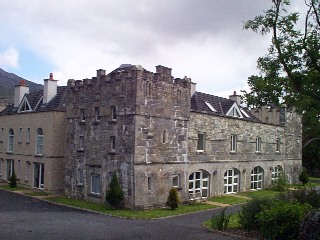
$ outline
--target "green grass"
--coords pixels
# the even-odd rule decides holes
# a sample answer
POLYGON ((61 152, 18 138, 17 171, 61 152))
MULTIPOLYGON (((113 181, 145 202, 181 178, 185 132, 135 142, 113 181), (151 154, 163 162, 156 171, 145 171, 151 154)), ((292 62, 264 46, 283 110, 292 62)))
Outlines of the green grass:
POLYGON ((231 195, 227 196, 229 195, 224 195, 222 196, 210 198, 207 200, 209 201, 221 203, 226 204, 233 205, 237 204, 244 203, 248 200, 246 199, 237 197, 236 195, 230 196, 231 195))
POLYGON ((0 185, 0 189, 2 189, 12 191, 17 191, 26 190, 26 188, 17 186, 18 187, 12 188, 8 185, 0 185))
POLYGON ((50 195, 46 192, 39 191, 35 192, 25 193, 25 195, 32 196, 48 196, 50 195))
POLYGON ((245 196, 251 198, 263 198, 274 197, 280 193, 281 192, 265 189, 267 190, 260 190, 256 191, 244 192, 239 193, 239 195, 245 196))
POLYGON ((71 206, 79 207, 79 208, 97 211, 103 213, 109 214, 115 216, 130 218, 135 219, 149 219, 165 217, 177 215, 181 214, 195 212, 214 208, 217 207, 212 205, 201 203, 195 203, 188 205, 180 205, 177 209, 173 211, 169 209, 165 208, 158 209, 144 210, 126 210, 128 209, 122 210, 111 210, 110 208, 103 204, 94 203, 88 202, 84 200, 73 199, 64 197, 47 197, 46 200, 71 206))
POLYGON ((314 177, 309 177, 309 180, 312 181, 320 181, 320 178, 314 177))
MULTIPOLYGON (((239 219, 239 214, 232 214, 230 218, 230 221, 228 227, 230 229, 241 228, 241 227, 238 221, 239 219)), ((203 224, 206 228, 211 229, 212 229, 211 226, 211 219, 210 219, 203 223, 203 224)))
POLYGON ((302 184, 291 184, 290 183, 289 188, 294 188, 298 189, 305 188, 311 188, 315 187, 320 186, 320 183, 310 182, 308 182, 308 183, 304 185, 302 184))

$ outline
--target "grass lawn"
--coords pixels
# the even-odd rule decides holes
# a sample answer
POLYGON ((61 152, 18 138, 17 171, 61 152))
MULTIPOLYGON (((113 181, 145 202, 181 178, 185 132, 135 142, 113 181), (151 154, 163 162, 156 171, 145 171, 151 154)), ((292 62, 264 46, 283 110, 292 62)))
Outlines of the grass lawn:
POLYGON ((309 180, 312 181, 320 181, 320 178, 313 177, 309 177, 309 180))
POLYGON ((39 191, 35 192, 25 193, 25 195, 32 196, 46 196, 50 195, 46 192, 39 191))
POLYGON ((135 219, 149 219, 165 217, 177 215, 181 214, 195 212, 215 208, 216 206, 211 205, 203 203, 193 203, 189 205, 180 205, 177 209, 173 211, 169 209, 165 208, 158 209, 144 210, 112 210, 104 204, 93 203, 82 200, 73 199, 64 197, 47 197, 46 200, 58 203, 60 203, 81 208, 86 209, 97 211, 103 213, 109 214, 115 216, 130 218, 135 219))
POLYGON ((244 192, 239 193, 239 195, 240 195, 252 198, 259 198, 274 197, 280 193, 279 191, 267 190, 267 189, 265 190, 260 190, 256 191, 244 192))
POLYGON ((18 187, 18 186, 14 188, 12 188, 8 185, 0 185, 0 189, 2 189, 12 191, 17 191, 26 190, 27 188, 22 187, 18 187))
MULTIPOLYGON (((239 223, 238 222, 239 218, 239 214, 232 214, 230 218, 230 221, 228 227, 229 228, 233 229, 234 228, 239 228, 241 227, 239 223)), ((204 226, 210 229, 212 229, 211 224, 211 219, 210 219, 202 224, 204 225, 204 226)))
POLYGON ((229 195, 224 195, 222 196, 210 198, 207 200, 209 201, 221 203, 226 204, 232 205, 237 204, 243 203, 247 202, 247 199, 242 198, 238 197, 235 195, 229 196, 231 195, 227 196, 229 195))

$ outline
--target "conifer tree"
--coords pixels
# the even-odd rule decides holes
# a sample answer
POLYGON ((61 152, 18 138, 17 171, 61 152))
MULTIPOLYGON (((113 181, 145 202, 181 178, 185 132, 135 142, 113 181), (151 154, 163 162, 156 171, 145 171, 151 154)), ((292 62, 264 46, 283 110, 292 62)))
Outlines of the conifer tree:
POLYGON ((17 185, 17 181, 15 172, 13 170, 13 172, 10 178, 9 179, 9 185, 11 188, 15 188, 17 185))
POLYGON ((106 194, 106 200, 114 209, 118 209, 122 207, 123 206, 124 194, 120 185, 116 172, 115 171, 112 175, 111 181, 109 185, 109 188, 106 194))
POLYGON ((168 196, 166 204, 171 210, 176 210, 174 209, 178 208, 180 201, 177 190, 176 188, 171 188, 170 193, 169 191, 169 196, 168 196))

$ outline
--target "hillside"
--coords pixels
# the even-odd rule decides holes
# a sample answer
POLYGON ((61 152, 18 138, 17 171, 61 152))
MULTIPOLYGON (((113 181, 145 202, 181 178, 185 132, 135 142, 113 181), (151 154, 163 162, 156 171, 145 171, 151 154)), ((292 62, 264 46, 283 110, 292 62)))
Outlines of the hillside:
POLYGON ((33 91, 42 89, 44 87, 40 84, 38 84, 27 80, 12 73, 9 73, 0 68, 0 101, 3 102, 12 102, 12 101, 14 94, 14 86, 18 84, 20 80, 24 79, 29 87, 30 87, 30 91, 33 91))

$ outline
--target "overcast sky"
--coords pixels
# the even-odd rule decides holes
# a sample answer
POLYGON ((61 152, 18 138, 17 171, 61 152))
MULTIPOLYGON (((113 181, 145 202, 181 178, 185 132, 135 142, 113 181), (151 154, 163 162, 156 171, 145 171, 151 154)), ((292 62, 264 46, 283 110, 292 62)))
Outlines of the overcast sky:
MULTIPOLYGON (((68 79, 79 79, 90 78, 96 75, 96 70, 101 68, 110 72, 124 63, 139 64, 149 71, 155 72, 155 65, 162 65, 172 68, 173 77, 182 77, 187 76, 197 83, 197 90, 225 97, 231 94, 234 90, 247 89, 247 78, 253 74, 257 74, 256 65, 257 58, 265 54, 270 43, 269 37, 263 37, 250 31, 243 30, 243 21, 251 19, 271 7, 272 0, 167 0, 163 1, 149 0, 57 0, 53 1, 45 0, 12 0, 0 2, 1 21, 0 28, 0 68, 18 75, 32 81, 40 83, 52 72, 59 85, 65 85, 68 79)), ((303 0, 293 0, 292 7, 298 9, 303 7, 303 0)))

